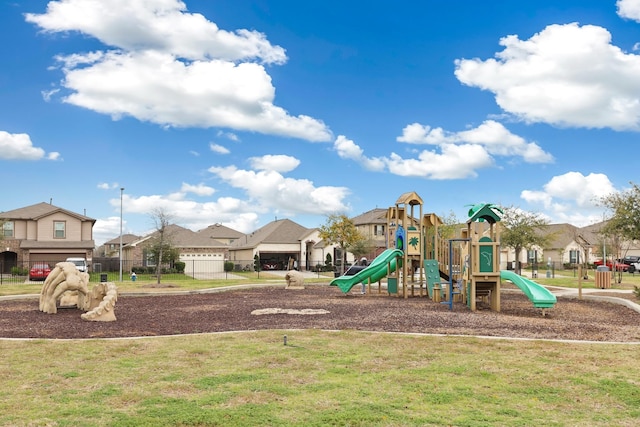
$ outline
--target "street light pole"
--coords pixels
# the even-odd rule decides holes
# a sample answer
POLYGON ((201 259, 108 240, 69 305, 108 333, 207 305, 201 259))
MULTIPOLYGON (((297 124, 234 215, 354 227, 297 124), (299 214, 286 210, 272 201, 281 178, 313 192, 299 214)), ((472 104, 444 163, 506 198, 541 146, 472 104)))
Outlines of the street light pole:
MULTIPOLYGON (((606 266, 606 238, 603 233, 603 266, 606 266)), ((603 221, 601 229, 605 224, 605 215, 603 212, 603 221)), ((612 268, 613 266, 613 261, 612 263, 612 268)))
POLYGON ((120 232, 119 265, 119 281, 122 282, 123 280, 123 261, 122 257, 123 245, 123 234, 122 236, 123 228, 123 195, 124 189, 122 186, 120 189, 120 232))

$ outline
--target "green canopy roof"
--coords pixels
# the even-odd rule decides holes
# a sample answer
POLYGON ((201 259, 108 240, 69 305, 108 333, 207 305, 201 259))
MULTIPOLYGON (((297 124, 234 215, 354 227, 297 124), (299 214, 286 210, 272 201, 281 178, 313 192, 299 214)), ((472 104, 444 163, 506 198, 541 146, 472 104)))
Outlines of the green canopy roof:
POLYGON ((502 216, 504 212, 496 205, 486 203, 488 204, 477 204, 472 206, 469 210, 469 218, 466 223, 476 222, 480 222, 485 221, 493 224, 500 221, 502 216))

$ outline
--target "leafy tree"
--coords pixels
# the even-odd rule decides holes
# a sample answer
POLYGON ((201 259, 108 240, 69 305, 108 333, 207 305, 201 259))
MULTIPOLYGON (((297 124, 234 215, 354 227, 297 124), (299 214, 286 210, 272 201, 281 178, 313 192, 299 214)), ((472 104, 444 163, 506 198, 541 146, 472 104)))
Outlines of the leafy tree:
POLYGON ((446 215, 440 215, 440 219, 442 223, 438 228, 438 233, 441 238, 445 239, 449 239, 457 237, 457 230, 462 227, 462 223, 456 216, 455 212, 451 211, 446 215))
POLYGON ((157 208, 152 211, 151 215, 157 234, 157 236, 148 249, 156 263, 156 268, 157 284, 161 284, 161 275, 162 271, 161 266, 164 263, 169 263, 175 260, 179 255, 176 249, 172 246, 168 232, 168 227, 173 217, 162 208, 157 208))
MULTIPOLYGON (((588 271, 587 266, 588 262, 587 255, 589 250, 592 244, 585 239, 579 229, 574 227, 572 233, 573 241, 577 244, 580 249, 578 253, 579 260, 578 264, 583 266, 583 277, 585 280, 588 279, 588 271)), ((565 251, 561 251, 561 259, 563 259, 565 251)), ((550 238, 553 236, 549 236, 550 238)))
MULTIPOLYGON (((173 266, 176 272, 183 275, 186 267, 186 263, 181 261, 175 261, 174 259, 173 266)), ((179 259, 179 254, 177 254, 178 256, 179 259)))
POLYGON ((163 244, 159 244, 160 238, 159 236, 146 248, 150 259, 155 263, 157 269, 160 264, 165 266, 169 265, 178 268, 177 265, 179 257, 179 250, 173 246, 167 239, 163 244))
POLYGON ((459 220, 454 212, 450 211, 447 215, 442 214, 438 215, 439 223, 436 236, 436 227, 428 227, 425 234, 427 251, 424 256, 429 259, 433 259, 438 258, 438 254, 435 253, 436 239, 440 244, 441 250, 445 250, 448 246, 447 240, 460 236, 458 230, 464 226, 464 223, 459 220))
POLYGON ((355 255, 353 256, 358 260, 367 255, 375 251, 376 245, 375 240, 368 238, 364 238, 359 240, 348 246, 347 250, 355 255))
MULTIPOLYGON (((608 239, 607 249, 608 247, 611 253, 621 257, 624 245, 628 249, 629 244, 634 241, 640 240, 640 187, 631 181, 631 188, 625 191, 611 194, 602 198, 599 203, 611 211, 611 215, 600 231, 603 237, 608 239)), ((622 279, 622 272, 618 271, 618 282, 620 283, 622 279)), ((603 249, 600 253, 604 253, 603 249)), ((611 264, 615 265, 615 261, 611 264)))
POLYGON ((519 260, 523 249, 530 249, 534 246, 545 247, 549 240, 549 236, 543 233, 545 226, 549 223, 540 215, 535 213, 524 211, 516 207, 511 206, 503 209, 504 213, 501 221, 502 227, 500 242, 502 246, 508 247, 514 249, 516 260, 516 273, 520 275, 521 271, 519 260))
POLYGON ((332 255, 329 253, 327 253, 325 259, 325 271, 329 271, 333 270, 332 263, 333 265, 332 255))
POLYGON ((258 254, 255 254, 254 257, 254 271, 258 273, 259 274, 261 267, 261 263, 260 258, 258 254))
POLYGON ((356 246, 366 239, 358 230, 354 223, 345 214, 331 214, 328 218, 326 223, 319 228, 319 236, 331 244, 336 244, 341 249, 342 255, 342 259, 341 272, 344 273, 344 268, 346 264, 346 253, 348 249, 356 246))
POLYGON ((613 193, 600 199, 601 204, 612 211, 612 215, 604 226, 602 232, 607 235, 616 235, 628 241, 640 240, 640 187, 631 181, 631 188, 625 191, 618 193, 613 193))
POLYGON ((224 269, 225 273, 228 273, 233 271, 234 269, 234 263, 231 261, 225 261, 224 264, 224 269))

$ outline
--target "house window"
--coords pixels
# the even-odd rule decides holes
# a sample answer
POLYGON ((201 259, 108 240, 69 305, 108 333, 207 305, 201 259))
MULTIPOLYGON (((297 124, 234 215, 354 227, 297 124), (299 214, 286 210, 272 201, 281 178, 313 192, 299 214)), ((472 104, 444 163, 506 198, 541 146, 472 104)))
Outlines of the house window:
POLYGON ((8 221, 3 223, 3 236, 6 237, 14 237, 14 224, 12 221, 8 221))
POLYGON ((54 221, 54 238, 65 238, 66 236, 65 230, 66 226, 66 223, 62 221, 54 221))
POLYGON ((155 267, 156 265, 155 258, 153 252, 149 250, 145 249, 143 252, 143 262, 144 266, 151 267, 155 267))
POLYGON ((573 264, 579 264, 580 261, 578 260, 580 259, 579 252, 578 250, 570 250, 569 253, 569 262, 573 264))
POLYGON ((538 259, 538 257, 537 250, 528 250, 527 252, 528 262, 531 263, 536 263, 538 259))
POLYGON ((377 236, 384 236, 384 225, 374 225, 374 235, 377 236))

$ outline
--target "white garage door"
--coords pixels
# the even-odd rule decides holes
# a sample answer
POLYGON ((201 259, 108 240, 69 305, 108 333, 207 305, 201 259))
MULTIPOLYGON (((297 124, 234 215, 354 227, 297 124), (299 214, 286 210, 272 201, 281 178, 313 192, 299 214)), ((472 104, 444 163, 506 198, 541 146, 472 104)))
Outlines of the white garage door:
POLYGON ((180 254, 180 261, 185 262, 185 274, 193 277, 197 279, 212 279, 218 277, 220 273, 224 273, 224 254, 220 253, 199 253, 197 254, 180 254))

